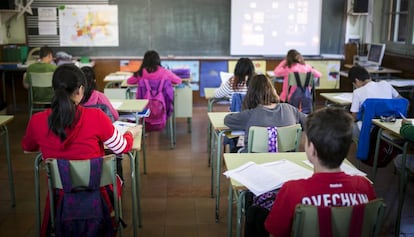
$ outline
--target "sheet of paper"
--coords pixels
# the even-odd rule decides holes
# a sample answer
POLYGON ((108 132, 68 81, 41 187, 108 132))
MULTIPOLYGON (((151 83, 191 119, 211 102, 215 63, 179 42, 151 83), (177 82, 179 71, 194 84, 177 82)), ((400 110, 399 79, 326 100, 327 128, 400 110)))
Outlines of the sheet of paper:
POLYGON ((115 121, 113 124, 118 131, 122 134, 123 134, 130 128, 136 126, 136 124, 134 123, 125 122, 119 121, 115 121))
POLYGON ((123 102, 116 102, 112 101, 110 102, 112 106, 116 109, 117 109, 121 106, 123 102))
POLYGON ((352 102, 352 95, 353 97, 352 93, 344 93, 334 96, 334 98, 350 102, 352 102))
POLYGON ((245 186, 256 195, 259 195, 272 190, 280 188, 286 181, 310 177, 312 175, 312 171, 307 169, 287 160, 281 160, 279 161, 272 162, 261 164, 259 165, 253 162, 249 162, 239 167, 239 168, 227 171, 223 174, 228 177, 236 180, 245 186))

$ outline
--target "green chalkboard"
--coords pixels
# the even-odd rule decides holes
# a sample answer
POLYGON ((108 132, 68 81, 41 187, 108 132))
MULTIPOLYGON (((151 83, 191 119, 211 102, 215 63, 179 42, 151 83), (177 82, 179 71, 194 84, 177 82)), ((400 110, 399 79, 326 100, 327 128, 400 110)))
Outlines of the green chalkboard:
MULTIPOLYGON (((119 40, 119 47, 61 47, 55 49, 66 51, 75 56, 87 55, 92 56, 141 56, 149 49, 155 49, 163 56, 230 56, 230 24, 231 12, 230 8, 231 0, 109 0, 109 4, 118 4, 119 40)), ((321 36, 321 53, 338 54, 342 53, 345 35, 346 5, 346 0, 336 0, 334 1, 323 1, 321 36)), ((241 4, 245 1, 240 0, 241 4)))

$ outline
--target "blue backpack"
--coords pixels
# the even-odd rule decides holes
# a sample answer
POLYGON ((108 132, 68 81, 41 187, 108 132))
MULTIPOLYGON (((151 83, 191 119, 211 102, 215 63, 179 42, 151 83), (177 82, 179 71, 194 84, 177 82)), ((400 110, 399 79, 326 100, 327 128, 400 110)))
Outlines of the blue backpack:
POLYGON ((113 210, 113 206, 108 195, 106 196, 102 194, 107 192, 101 192, 100 182, 102 169, 102 158, 90 159, 90 178, 88 187, 72 187, 70 172, 70 161, 61 159, 57 160, 64 193, 58 201, 56 207, 56 221, 55 236, 73 237, 77 236, 88 237, 115 237, 117 228, 111 215, 113 210))

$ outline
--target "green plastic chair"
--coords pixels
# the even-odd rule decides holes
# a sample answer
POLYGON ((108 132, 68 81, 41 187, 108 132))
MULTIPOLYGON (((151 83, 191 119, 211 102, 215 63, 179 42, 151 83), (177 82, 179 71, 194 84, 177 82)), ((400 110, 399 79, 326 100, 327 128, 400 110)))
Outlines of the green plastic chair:
MULTIPOLYGON (((293 125, 287 126, 277 128, 277 139, 278 151, 280 152, 295 151, 299 151, 300 139, 301 141, 302 128, 300 124, 293 125)), ((249 128, 248 145, 248 152, 251 153, 268 152, 268 132, 266 127, 252 126, 249 128)))
POLYGON ((364 204, 355 206, 337 207, 320 207, 309 205, 298 204, 296 208, 292 228, 292 237, 317 237, 322 236, 345 237, 359 237, 357 236, 372 237, 379 236, 380 234, 382 223, 384 219, 386 206, 383 199, 376 199, 364 204), (319 222, 321 210, 330 212, 331 223, 329 223, 329 217, 325 220, 323 217, 323 223, 319 222), (362 215, 354 214, 354 217, 351 213, 358 208, 362 215), (360 234, 358 230, 361 230, 360 234))
MULTIPOLYGON (((119 225, 118 231, 121 237, 122 235, 122 228, 121 219, 122 215, 121 206, 122 208, 121 200, 118 196, 117 189, 118 191, 117 183, 116 158, 114 154, 103 157, 103 161, 101 178, 100 185, 101 187, 109 185, 113 185, 113 198, 114 202, 113 204, 115 212, 115 220, 119 225)), ((89 183, 90 171, 90 160, 70 160, 70 174, 72 181, 73 187, 87 187, 89 183)), ((50 195, 54 189, 63 189, 62 183, 60 177, 57 159, 48 158, 46 161, 46 168, 48 175, 48 188, 50 195)), ((55 202, 54 198, 49 198, 50 204, 50 216, 51 226, 54 230, 55 222, 54 218, 55 214, 55 202)))
POLYGON ((53 72, 38 73, 32 72, 30 74, 29 87, 29 91, 28 89, 29 94, 28 98, 29 110, 30 117, 34 111, 42 111, 46 105, 50 105, 52 100, 53 94, 52 82, 53 72))

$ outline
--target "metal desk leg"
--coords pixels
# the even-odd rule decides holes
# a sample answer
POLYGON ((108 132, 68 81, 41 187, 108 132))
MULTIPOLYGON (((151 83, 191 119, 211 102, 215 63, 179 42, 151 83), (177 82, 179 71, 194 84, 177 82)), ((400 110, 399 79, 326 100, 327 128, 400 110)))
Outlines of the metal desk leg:
POLYGON ((36 225, 36 236, 39 237, 40 237, 41 227, 41 214, 40 195, 40 178, 39 171, 40 165, 42 161, 42 155, 39 153, 36 157, 34 163, 34 174, 35 194, 35 205, 36 225))
POLYGON ((381 133, 382 135, 383 130, 384 129, 380 128, 379 129, 377 136, 375 148, 374 158, 373 169, 372 177, 372 181, 375 185, 376 171, 377 173, 377 166, 379 150, 380 143, 381 137, 381 133))
POLYGON ((131 179, 132 204, 133 224, 133 235, 134 237, 138 236, 138 232, 137 227, 141 227, 141 217, 140 219, 141 213, 140 205, 139 192, 140 192, 139 187, 139 166, 138 155, 137 155, 134 150, 133 152, 129 152, 128 155, 130 159, 131 179), (136 223, 138 219, 139 223, 136 223), (138 211, 138 216, 137 214, 138 211))
POLYGON ((395 235, 396 237, 400 236, 400 232, 401 218, 405 197, 407 180, 406 173, 406 154, 408 143, 409 142, 405 142, 403 146, 403 150, 401 167, 399 185, 398 193, 399 199, 398 205, 397 216, 395 227, 395 235))
POLYGON ((244 190, 240 192, 237 202, 237 224, 236 235, 237 237, 241 237, 242 217, 242 209, 244 205, 245 201, 245 196, 247 192, 247 190, 244 190))
POLYGON ((231 182, 229 182, 229 186, 228 203, 228 215, 227 232, 227 237, 232 237, 232 218, 233 200, 233 190, 231 182))
POLYGON ((213 156, 215 147, 214 149, 213 145, 214 147, 215 142, 216 136, 215 131, 211 129, 211 123, 209 123, 210 125, 210 145, 211 143, 209 158, 209 163, 211 171, 211 197, 214 197, 214 154, 213 156))
POLYGON ((6 156, 8 168, 9 187, 11 196, 12 207, 15 207, 16 205, 15 195, 14 182, 12 167, 10 152, 9 139, 8 135, 8 131, 7 126, 1 126, 3 130, 2 134, 3 134, 4 141, 5 145, 6 156))
POLYGON ((223 141, 222 143, 222 138, 224 134, 227 131, 223 130, 221 131, 220 131, 217 137, 217 148, 216 167, 216 191, 216 222, 219 222, 219 209, 220 201, 220 186, 221 166, 221 156, 223 141))

